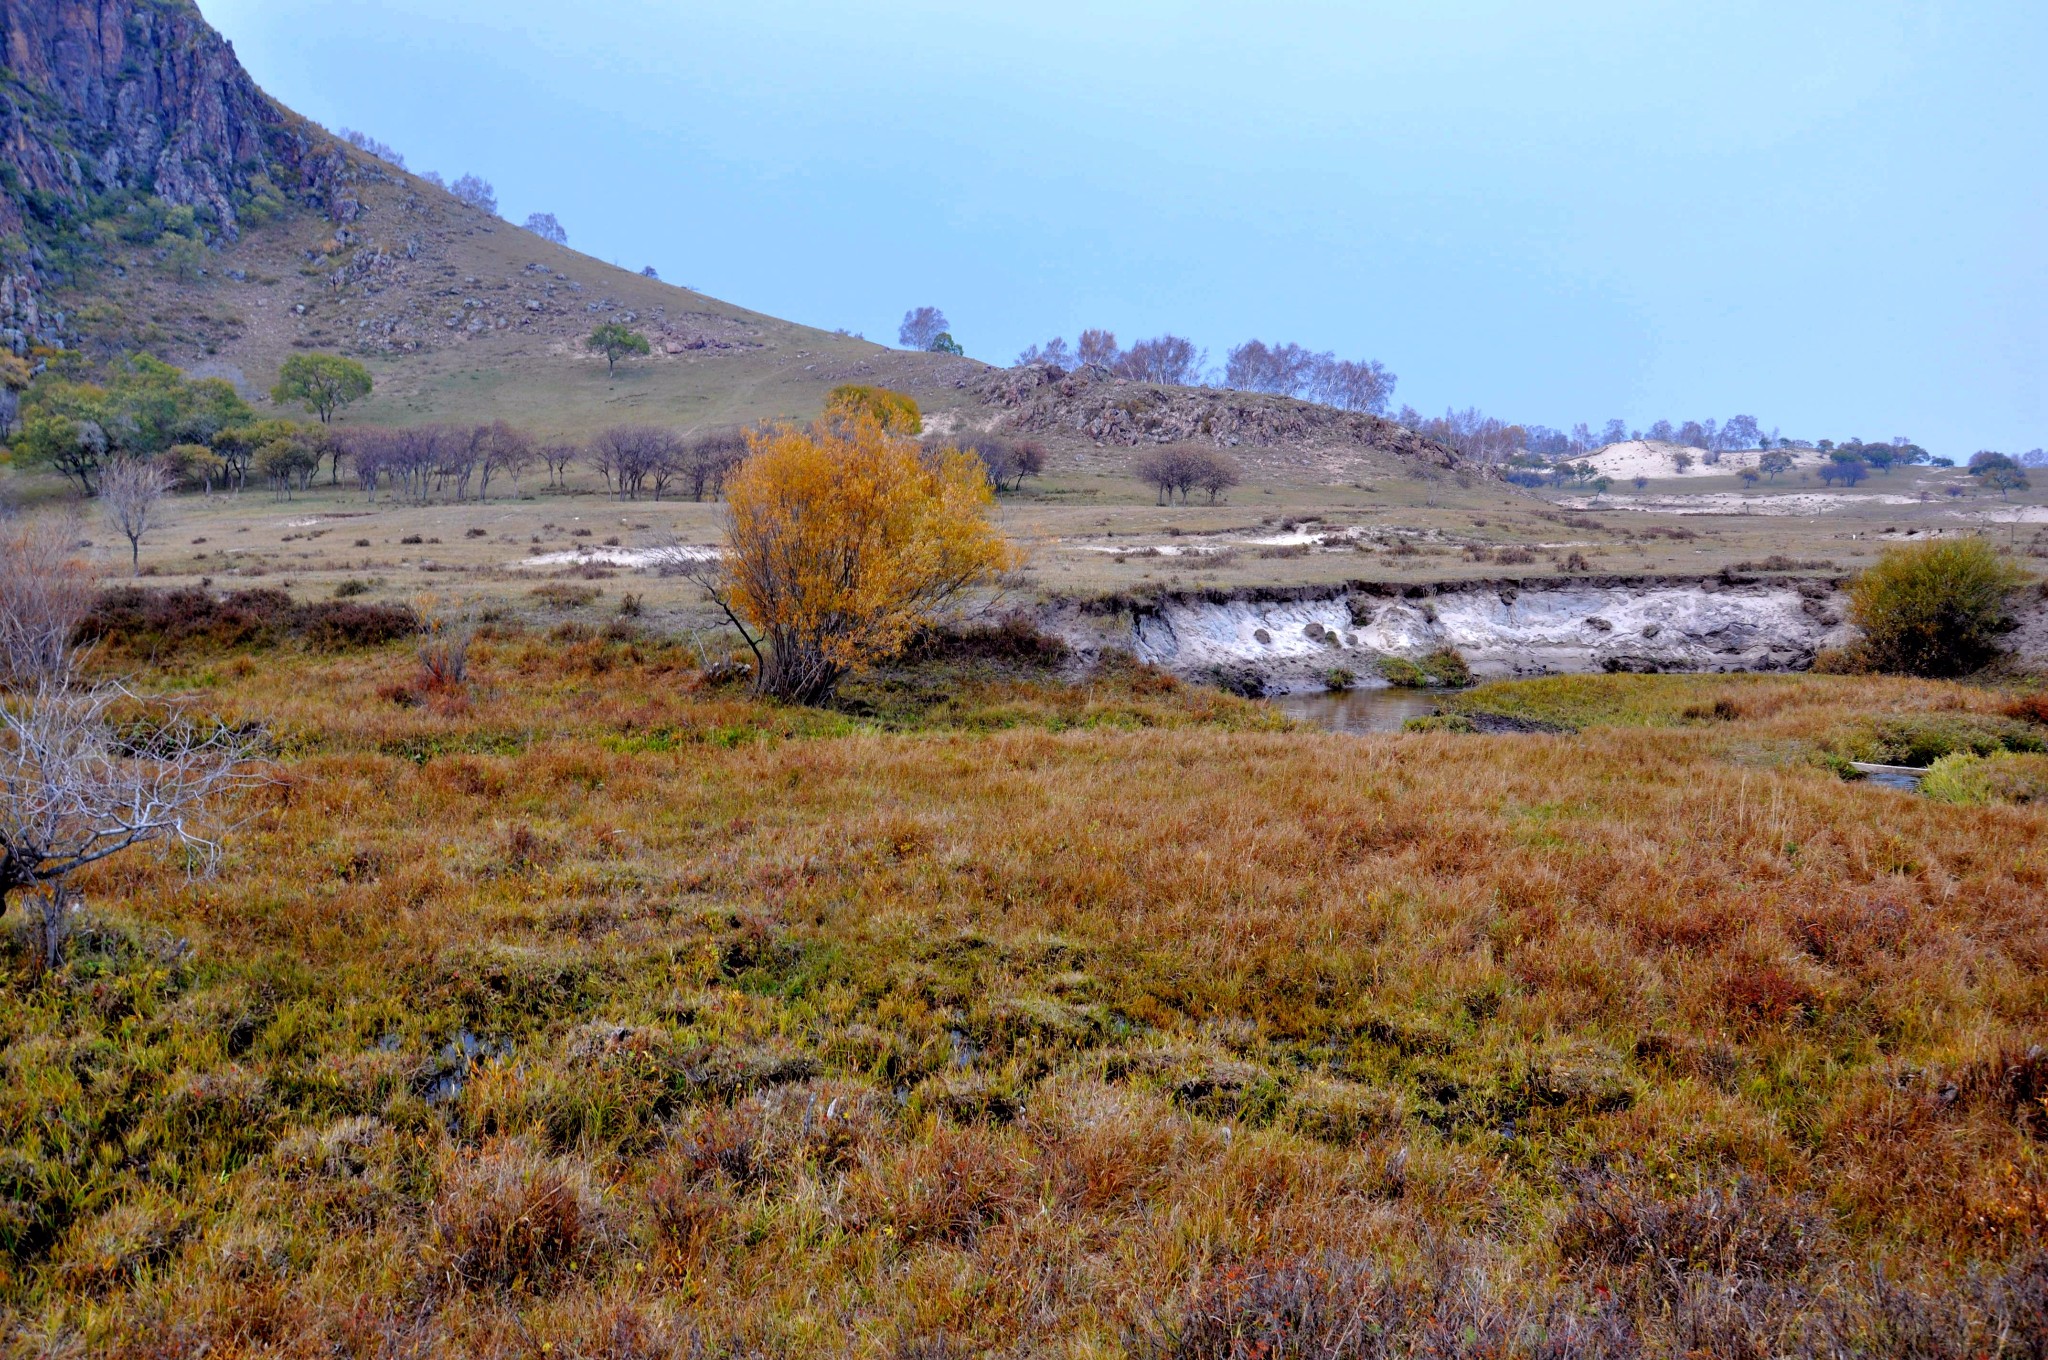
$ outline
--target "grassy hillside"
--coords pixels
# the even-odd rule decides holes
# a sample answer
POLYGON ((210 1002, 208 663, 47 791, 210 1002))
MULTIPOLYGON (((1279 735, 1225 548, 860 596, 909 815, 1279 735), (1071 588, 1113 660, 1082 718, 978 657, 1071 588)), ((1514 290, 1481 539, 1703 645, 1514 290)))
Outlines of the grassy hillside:
POLYGON ((578 433, 606 423, 639 420, 693 428, 776 415, 815 416, 829 387, 847 381, 877 382, 907 390, 934 409, 961 401, 958 384, 983 371, 971 361, 907 353, 772 318, 591 259, 527 233, 375 158, 351 151, 358 216, 340 229, 323 214, 293 208, 210 258, 205 277, 179 273, 144 249, 115 249, 113 264, 61 298, 103 354, 142 348, 197 371, 238 376, 253 394, 267 391, 285 357, 299 349, 335 350, 365 358, 377 379, 377 394, 349 418, 390 423, 507 419, 540 431, 578 433), (655 343, 655 356, 623 364, 615 380, 581 342, 599 321, 628 319, 655 343))
POLYGON ((1839 780, 1824 757, 1874 727, 2006 732, 1999 694, 1952 685, 1855 680, 1608 677, 1486 699, 1502 711, 1566 717, 1577 735, 1341 737, 1279 730, 1260 709, 1125 668, 1069 690, 989 663, 895 676, 837 714, 767 708, 704 684, 678 648, 575 627, 479 643, 469 691, 419 702, 409 651, 160 655, 145 681, 272 727, 280 774, 211 880, 141 857, 109 864, 83 882, 89 908, 58 969, 39 975, 23 943, 1 952, 1 1297, 19 1354, 1052 1356, 2042 1354, 2048 1310, 2048 990, 2048 812, 1954 806, 1839 780))

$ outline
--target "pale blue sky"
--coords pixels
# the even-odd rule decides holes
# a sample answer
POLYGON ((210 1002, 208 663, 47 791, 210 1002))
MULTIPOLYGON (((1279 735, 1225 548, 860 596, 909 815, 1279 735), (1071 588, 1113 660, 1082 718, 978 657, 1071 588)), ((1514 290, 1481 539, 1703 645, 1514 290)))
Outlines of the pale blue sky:
POLYGON ((1913 437, 1942 454, 2048 445, 2048 7, 2042 0, 1613 0, 981 5, 939 1, 560 4, 521 0, 200 0, 261 84, 306 115, 380 136, 418 168, 492 179, 506 217, 555 211, 577 248, 761 310, 890 342, 907 306, 939 304, 972 355, 1005 364, 1027 343, 1101 324, 1127 341, 1170 329, 1222 354, 1248 336, 1382 360, 1402 378, 1396 400, 1553 424, 1754 414, 1792 436, 1913 437))

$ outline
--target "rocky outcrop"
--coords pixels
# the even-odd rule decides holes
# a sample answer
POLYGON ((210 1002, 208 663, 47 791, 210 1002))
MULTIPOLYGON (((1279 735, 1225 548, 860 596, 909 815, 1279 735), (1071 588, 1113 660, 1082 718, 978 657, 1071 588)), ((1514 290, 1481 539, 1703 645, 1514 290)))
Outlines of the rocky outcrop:
POLYGON ((1569 579, 1465 582, 1408 586, 1358 583, 1346 588, 1179 597, 1058 607, 1042 624, 1085 654, 1116 645, 1170 671, 1259 693, 1321 687, 1328 672, 1341 667, 1372 683, 1382 656, 1418 660, 1442 648, 1456 649, 1477 677, 1494 678, 1597 671, 1783 671, 1809 668, 1819 650, 1851 640, 1837 583, 1810 579, 1729 579, 1712 577, 1569 579))
POLYGON ((62 323, 39 299, 49 261, 41 246, 55 233, 70 233, 90 246, 92 228, 72 214, 92 196, 127 190, 199 210, 202 225, 212 236, 232 239, 238 234, 241 206, 252 196, 279 195, 312 205, 345 222, 355 212, 348 159, 331 137, 271 101, 243 69, 230 46, 187 0, 0 0, 0 236, 27 240, 29 246, 0 285, 0 324, 14 344, 61 342, 62 323))
POLYGON ((1453 450, 1381 417, 1322 406, 1290 398, 1229 390, 1170 386, 1122 379, 1095 365, 1069 371, 1051 365, 1035 364, 990 371, 969 385, 984 404, 1003 411, 1005 424, 1021 431, 1078 435, 1100 445, 1125 448, 1196 440, 1222 447, 1294 448, 1308 450, 1374 448, 1447 470, 1461 463, 1453 450))

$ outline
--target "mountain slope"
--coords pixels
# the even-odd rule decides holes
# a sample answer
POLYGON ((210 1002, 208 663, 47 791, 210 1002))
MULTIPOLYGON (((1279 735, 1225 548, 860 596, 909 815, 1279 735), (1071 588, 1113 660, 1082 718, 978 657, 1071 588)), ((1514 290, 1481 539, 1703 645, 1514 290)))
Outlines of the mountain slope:
MULTIPOLYGON (((377 378, 375 395, 348 418, 388 423, 505 418, 545 432, 580 433, 602 423, 647 421, 688 428, 818 412, 832 385, 866 381, 908 391, 949 430, 1018 424, 1077 454, 1208 433, 1215 419, 1144 424, 1139 432, 1023 411, 997 371, 970 359, 906 352, 770 317, 592 259, 521 230, 335 137, 266 96, 190 0, 0 0, 0 340, 19 352, 70 347, 100 360, 143 349, 198 373, 229 377, 257 400, 294 350, 332 350, 362 356, 377 378), (611 373, 582 343, 595 324, 612 319, 642 330, 655 352, 611 373)), ((1340 446, 1400 459, 1450 462, 1449 453, 1382 420, 1308 413, 1227 412, 1230 429, 1252 429, 1255 447, 1316 448, 1334 476, 1349 479, 1340 446)), ((1104 400, 1157 402, 1159 393, 1104 400)))

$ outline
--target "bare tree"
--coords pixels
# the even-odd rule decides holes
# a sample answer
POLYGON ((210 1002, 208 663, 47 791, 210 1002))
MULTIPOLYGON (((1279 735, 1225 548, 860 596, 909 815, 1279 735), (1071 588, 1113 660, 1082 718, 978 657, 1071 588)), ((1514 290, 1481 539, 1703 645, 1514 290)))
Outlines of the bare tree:
POLYGON ((670 432, 655 427, 633 426, 614 426, 600 431, 593 437, 586 455, 589 462, 606 477, 608 487, 618 496, 637 500, 671 448, 673 438, 670 432))
POLYGON ((73 639, 97 592, 97 582, 89 566, 76 555, 80 525, 68 517, 48 516, 33 520, 0 523, 0 686, 10 687, 63 680, 71 674, 74 662, 73 639))
POLYGON ((1216 504, 1221 493, 1241 482, 1241 474, 1236 461, 1218 451, 1205 449, 1195 449, 1190 451, 1195 457, 1193 484, 1207 493, 1210 505, 1216 504))
POLYGON ((568 235, 553 213, 533 213, 527 218, 523 225, 524 229, 556 245, 566 245, 568 235))
POLYGON ((1115 370, 1119 376, 1137 380, 1176 385, 1193 385, 1199 381, 1207 356, 1187 338, 1164 334, 1154 338, 1136 342, 1116 360, 1115 370))
POLYGON ((135 459, 122 459, 109 464, 102 471, 99 498, 103 514, 111 526, 131 543, 131 572, 139 576, 139 544, 144 535, 158 523, 160 505, 170 488, 171 478, 165 470, 151 462, 135 459))
POLYGON ((1318 364, 1333 361, 1329 355, 1317 355, 1292 342, 1269 347, 1256 339, 1230 350, 1226 364, 1225 385, 1237 389, 1298 397, 1306 390, 1318 364))
POLYGON ((489 485, 494 475, 503 474, 516 484, 517 474, 531 465, 534 455, 533 443, 523 432, 503 421, 497 421, 487 426, 479 427, 471 440, 478 453, 479 500, 487 500, 489 485))
POLYGON ((950 324, 941 309, 930 306, 923 306, 907 311, 899 328, 899 343, 908 348, 921 351, 928 350, 938 337, 950 331, 950 324))
POLYGON ((581 454, 581 447, 570 441, 557 439, 542 444, 539 450, 539 456, 549 470, 549 487, 563 486, 567 466, 581 454))
POLYGON ((701 435, 687 445, 684 455, 684 480, 688 482, 693 501, 702 501, 706 493, 721 494, 726 477, 747 455, 747 445, 744 433, 737 429, 713 430, 701 435))
POLYGON ((1081 332, 1076 349, 1076 359, 1079 366, 1098 366, 1106 369, 1113 368, 1121 354, 1114 332, 1104 329, 1088 329, 1081 332))
POLYGON ((363 132, 345 127, 336 130, 337 135, 354 147, 379 158, 402 170, 407 168, 404 156, 387 144, 363 132))
POLYGON ((1075 366, 1076 360, 1064 337, 1055 337, 1050 341, 1042 345, 1035 344, 1019 354, 1016 362, 1017 366, 1040 364, 1066 369, 1075 366))
POLYGON ((1328 354, 1315 356, 1306 380, 1306 393, 1312 400, 1344 410, 1384 414, 1397 382, 1397 377, 1377 361, 1359 361, 1339 360, 1328 354))
POLYGON ((458 178, 449 188, 449 192, 468 205, 495 216, 498 208, 494 185, 476 175, 466 173, 458 178))
POLYGON ((216 858, 227 830, 226 811, 238 795, 266 780, 256 762, 260 740, 248 731, 141 700, 119 685, 102 684, 80 689, 45 680, 0 700, 0 915, 13 894, 26 891, 39 898, 45 966, 57 963, 68 907, 65 880, 77 870, 143 844, 175 845, 203 864, 216 858))

